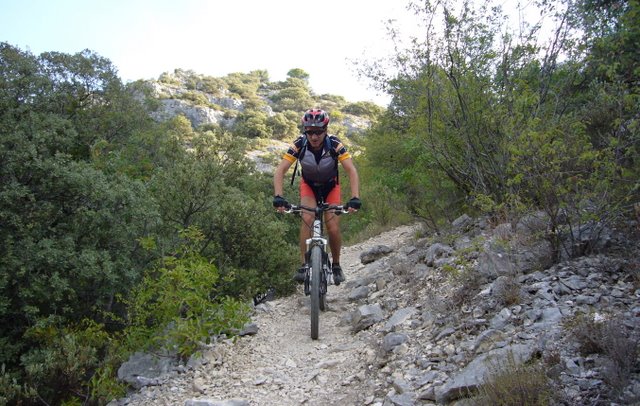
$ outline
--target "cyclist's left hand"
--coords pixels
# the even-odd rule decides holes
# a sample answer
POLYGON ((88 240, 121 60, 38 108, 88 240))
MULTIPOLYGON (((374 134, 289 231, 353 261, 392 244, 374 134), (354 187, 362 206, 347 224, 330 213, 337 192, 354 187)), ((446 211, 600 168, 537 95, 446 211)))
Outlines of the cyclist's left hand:
POLYGON ((357 210, 361 208, 361 203, 360 199, 356 197, 352 197, 347 204, 347 208, 350 213, 356 212, 357 210))

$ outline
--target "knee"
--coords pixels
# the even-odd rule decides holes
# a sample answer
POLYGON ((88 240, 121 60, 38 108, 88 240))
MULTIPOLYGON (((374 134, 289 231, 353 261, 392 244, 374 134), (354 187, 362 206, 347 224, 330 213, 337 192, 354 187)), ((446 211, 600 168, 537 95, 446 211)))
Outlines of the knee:
POLYGON ((304 214, 302 216, 301 228, 306 230, 310 229, 314 219, 313 216, 304 214))
POLYGON ((327 225, 327 231, 329 235, 339 235, 340 233, 340 229, 339 225, 335 224, 329 224, 331 225, 327 225))

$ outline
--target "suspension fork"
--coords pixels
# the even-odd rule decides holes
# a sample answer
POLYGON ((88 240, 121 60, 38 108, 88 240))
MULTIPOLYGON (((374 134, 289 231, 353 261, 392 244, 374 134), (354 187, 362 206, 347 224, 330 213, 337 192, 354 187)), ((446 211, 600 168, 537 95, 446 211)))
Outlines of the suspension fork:
MULTIPOLYGON (((306 240, 306 256, 308 257, 312 246, 317 245, 321 246, 324 252, 327 252, 326 248, 328 243, 327 239, 322 237, 322 221, 318 219, 314 219, 312 226, 312 237, 306 240)), ((309 258, 306 258, 308 262, 309 258)))

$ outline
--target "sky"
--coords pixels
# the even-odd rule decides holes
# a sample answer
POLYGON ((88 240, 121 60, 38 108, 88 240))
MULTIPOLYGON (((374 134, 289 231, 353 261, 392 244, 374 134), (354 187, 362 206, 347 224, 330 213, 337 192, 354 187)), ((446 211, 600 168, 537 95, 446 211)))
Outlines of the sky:
POLYGON ((284 80, 288 71, 299 67, 309 74, 309 85, 316 94, 328 93, 343 96, 349 101, 371 101, 383 105, 388 104, 388 97, 373 90, 365 79, 358 79, 354 65, 392 54, 385 23, 390 18, 410 26, 412 14, 406 10, 407 0, 326 0, 315 2, 304 2, 292 0, 62 0, 0 0, 0 41, 37 55, 48 50, 72 54, 89 49, 110 60, 124 82, 142 79, 156 79, 164 72, 172 72, 176 69, 191 70, 198 74, 219 77, 236 72, 247 73, 254 70, 266 70, 271 81, 284 80))

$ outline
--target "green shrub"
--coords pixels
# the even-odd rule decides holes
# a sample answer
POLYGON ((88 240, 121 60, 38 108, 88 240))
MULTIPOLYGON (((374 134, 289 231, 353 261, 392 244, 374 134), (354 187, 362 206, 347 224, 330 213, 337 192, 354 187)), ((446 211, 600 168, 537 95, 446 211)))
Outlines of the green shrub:
POLYGON ((269 126, 267 116, 264 112, 256 110, 246 110, 246 111, 238 115, 233 130, 234 134, 244 137, 251 138, 267 138, 271 137, 272 131, 269 126))
POLYGON ((226 89, 226 83, 221 79, 208 76, 204 76, 199 86, 201 91, 208 93, 215 96, 219 96, 222 92, 222 90, 226 89))
POLYGON ((21 399, 35 398, 36 392, 32 389, 26 388, 19 382, 18 377, 8 372, 4 364, 0 365, 0 405, 15 404, 21 399))
POLYGON ((223 333, 231 334, 235 329, 241 328, 248 319, 248 308, 238 300, 228 297, 219 296, 219 286, 224 283, 215 265, 199 254, 198 245, 204 238, 203 234, 195 228, 188 228, 180 232, 184 242, 175 255, 166 257, 153 269, 146 274, 141 284, 133 290, 132 299, 124 301, 129 305, 128 320, 129 325, 125 331, 125 336, 130 348, 175 347, 183 358, 187 358, 196 352, 202 342, 208 342, 211 337, 223 333))
POLYGON ((105 404, 114 399, 120 398, 126 395, 128 387, 126 383, 122 382, 117 379, 117 370, 119 366, 111 363, 106 363, 96 371, 89 382, 90 388, 90 398, 99 404, 105 404))
POLYGON ((363 101, 359 101, 359 102, 347 104, 343 109, 344 112, 350 114, 370 118, 372 119, 377 117, 383 113, 384 109, 374 103, 370 102, 363 101))
POLYGON ((206 96, 201 92, 192 90, 182 93, 179 98, 181 99, 188 100, 192 102, 198 106, 209 106, 210 103, 206 96))
POLYGON ((280 140, 282 140, 286 138, 290 138, 298 134, 298 121, 289 119, 284 113, 279 112, 272 116, 267 119, 267 125, 273 138, 280 140))
POLYGON ((168 72, 163 72, 159 77, 158 82, 163 83, 169 85, 179 86, 181 85, 181 81, 177 77, 172 74, 168 72))
POLYGON ((55 317, 50 317, 41 320, 25 333, 25 339, 31 342, 31 350, 22 356, 22 361, 25 373, 23 390, 18 394, 22 398, 34 397, 36 393, 38 398, 54 403, 77 401, 76 397, 85 397, 89 391, 89 380, 94 372, 101 364, 101 358, 109 344, 109 337, 103 326, 87 319, 81 325, 74 327, 60 325, 61 320, 55 317))

